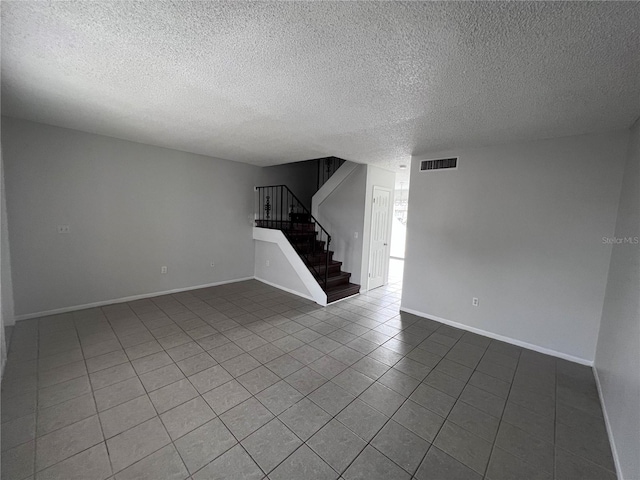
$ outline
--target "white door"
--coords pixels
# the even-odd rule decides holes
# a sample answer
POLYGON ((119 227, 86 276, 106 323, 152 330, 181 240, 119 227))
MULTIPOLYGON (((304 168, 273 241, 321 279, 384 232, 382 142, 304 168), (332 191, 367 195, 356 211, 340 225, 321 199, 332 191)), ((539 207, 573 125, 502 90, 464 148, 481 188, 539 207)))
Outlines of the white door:
POLYGON ((368 288, 371 289, 379 287, 384 284, 386 270, 388 265, 389 255, 389 215, 391 196, 391 191, 381 187, 373 186, 373 195, 370 243, 369 277, 368 288))

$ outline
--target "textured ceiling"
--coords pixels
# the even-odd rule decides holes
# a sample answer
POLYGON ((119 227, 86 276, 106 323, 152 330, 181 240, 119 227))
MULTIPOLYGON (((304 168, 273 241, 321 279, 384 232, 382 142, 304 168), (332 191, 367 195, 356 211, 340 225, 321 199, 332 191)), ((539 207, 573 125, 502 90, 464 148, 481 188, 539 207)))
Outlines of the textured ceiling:
POLYGON ((2 112, 6 115, 258 165, 268 165, 334 155, 355 161, 395 167, 409 161, 411 155, 438 149, 586 133, 628 127, 640 113, 640 3, 626 2, 398 3, 344 2, 58 2, 2 1, 2 112))

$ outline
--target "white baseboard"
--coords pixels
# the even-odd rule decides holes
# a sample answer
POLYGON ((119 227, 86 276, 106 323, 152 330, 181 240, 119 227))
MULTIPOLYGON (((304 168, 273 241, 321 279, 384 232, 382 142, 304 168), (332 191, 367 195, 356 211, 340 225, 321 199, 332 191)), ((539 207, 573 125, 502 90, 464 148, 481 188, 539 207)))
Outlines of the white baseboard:
POLYGON ((286 287, 282 286, 270 281, 261 278, 256 276, 255 279, 261 282, 276 288, 287 292, 295 295, 315 302, 315 299, 309 295, 306 295, 302 293, 286 287))
POLYGON ((593 371, 595 379, 600 402, 603 412, 604 419, 608 437, 611 448, 615 467, 618 480, 623 480, 623 477, 621 469, 615 441, 607 412, 606 406, 598 373, 597 368, 593 364, 593 371))
POLYGON ((358 293, 351 295, 347 297, 342 298, 334 301, 327 305, 335 305, 341 302, 352 299, 361 295, 361 294, 359 291, 358 293))
POLYGON ((27 320, 29 319, 65 313, 114 304, 127 302, 154 297, 163 295, 183 292, 222 285, 240 282, 254 279, 254 276, 240 278, 217 282, 182 288, 168 290, 113 299, 85 304, 27 314, 17 315, 14 318, 15 321, 27 320))
POLYGON ((402 307, 399 310, 418 316, 434 320, 444 324, 501 341, 541 353, 549 355, 580 364, 589 366, 593 366, 593 360, 584 359, 533 344, 477 328, 422 312, 402 307))

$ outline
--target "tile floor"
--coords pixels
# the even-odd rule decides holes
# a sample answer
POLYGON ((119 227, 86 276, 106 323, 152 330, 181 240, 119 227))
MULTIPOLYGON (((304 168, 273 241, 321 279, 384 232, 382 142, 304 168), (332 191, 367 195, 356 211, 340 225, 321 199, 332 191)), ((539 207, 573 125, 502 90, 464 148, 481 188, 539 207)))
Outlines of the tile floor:
POLYGON ((401 284, 396 267, 390 285, 324 308, 255 281, 250 281, 22 322, 14 328, 2 390, 2 480, 81 480, 336 479, 615 479, 614 467, 591 369, 398 312, 401 284))

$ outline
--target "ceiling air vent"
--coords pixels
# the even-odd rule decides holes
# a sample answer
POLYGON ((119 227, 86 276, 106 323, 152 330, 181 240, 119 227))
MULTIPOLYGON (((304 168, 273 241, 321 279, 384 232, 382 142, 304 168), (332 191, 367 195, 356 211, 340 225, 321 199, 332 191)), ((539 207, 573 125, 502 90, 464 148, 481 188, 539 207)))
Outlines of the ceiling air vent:
POLYGON ((454 157, 452 158, 438 159, 421 161, 420 166, 420 171, 428 171, 448 169, 457 169, 457 164, 458 158, 454 157))

